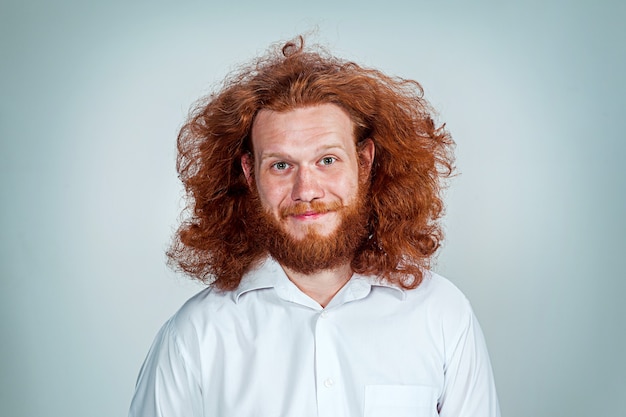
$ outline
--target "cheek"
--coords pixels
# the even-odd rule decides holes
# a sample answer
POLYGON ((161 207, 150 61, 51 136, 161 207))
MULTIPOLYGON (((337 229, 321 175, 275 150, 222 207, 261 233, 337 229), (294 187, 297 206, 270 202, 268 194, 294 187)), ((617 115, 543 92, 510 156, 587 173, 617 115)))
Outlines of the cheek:
POLYGON ((259 181, 257 183, 257 189, 261 202, 265 208, 274 212, 286 204, 285 201, 289 196, 288 190, 284 185, 259 181))
POLYGON ((335 178, 333 181, 329 182, 329 191, 338 197, 346 203, 354 199, 358 192, 359 184, 358 177, 351 175, 345 175, 335 178))

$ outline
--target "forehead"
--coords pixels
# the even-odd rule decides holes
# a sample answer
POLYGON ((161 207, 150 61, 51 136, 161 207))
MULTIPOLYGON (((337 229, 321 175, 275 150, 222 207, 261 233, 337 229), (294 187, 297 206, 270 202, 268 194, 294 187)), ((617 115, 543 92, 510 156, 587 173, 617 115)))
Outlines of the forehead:
POLYGON ((354 145, 354 126, 349 114, 336 104, 322 104, 314 106, 302 107, 287 111, 279 112, 267 109, 260 110, 253 123, 251 135, 253 147, 258 151, 268 146, 289 145, 309 145, 332 141, 338 142, 345 146, 354 145))

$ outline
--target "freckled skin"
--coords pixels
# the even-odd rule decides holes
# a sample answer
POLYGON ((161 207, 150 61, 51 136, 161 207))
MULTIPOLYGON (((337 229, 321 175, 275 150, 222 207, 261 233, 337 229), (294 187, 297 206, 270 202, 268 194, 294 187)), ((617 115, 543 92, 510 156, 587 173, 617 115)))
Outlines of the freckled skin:
MULTIPOLYGON (((312 226, 321 236, 327 236, 337 229, 340 219, 335 210, 322 213, 314 208, 318 202, 332 206, 338 203, 345 206, 353 202, 357 196, 359 181, 359 162, 353 132, 353 124, 347 113, 334 104, 322 104, 316 106, 299 108, 285 112, 276 112, 269 110, 261 110, 256 117, 252 129, 252 139, 254 151, 254 168, 247 155, 242 157, 242 166, 248 182, 255 181, 261 203, 283 226, 285 230, 297 239, 304 237, 312 226), (295 206, 296 212, 282 217, 281 212, 288 211, 295 206), (255 177, 250 176, 253 168, 255 177)), ((369 140, 363 151, 366 161, 371 164, 374 152, 374 144, 369 140)))

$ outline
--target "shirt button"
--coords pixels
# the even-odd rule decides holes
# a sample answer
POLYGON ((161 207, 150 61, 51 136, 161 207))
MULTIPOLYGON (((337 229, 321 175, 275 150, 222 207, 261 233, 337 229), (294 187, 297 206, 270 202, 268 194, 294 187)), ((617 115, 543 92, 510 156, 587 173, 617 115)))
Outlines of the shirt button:
POLYGON ((327 388, 331 388, 334 384, 334 380, 331 378, 327 378, 324 382, 324 386, 327 388))
POLYGON ((321 318, 326 318, 328 316, 328 312, 325 310, 323 310, 320 315, 321 318))

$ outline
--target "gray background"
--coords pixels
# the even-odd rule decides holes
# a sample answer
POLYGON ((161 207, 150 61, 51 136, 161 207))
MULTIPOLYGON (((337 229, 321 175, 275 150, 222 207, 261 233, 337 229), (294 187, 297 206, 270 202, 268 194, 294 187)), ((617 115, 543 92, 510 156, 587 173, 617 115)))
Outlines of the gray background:
POLYGON ((457 142, 459 173, 447 193, 446 242, 435 268, 457 284, 470 298, 487 336, 504 416, 626 416, 626 352, 623 260, 626 247, 624 158, 626 41, 624 1, 590 1, 463 2, 399 1, 231 2, 169 2, 1 1, 0 6, 0 190, 2 196, 0 266, 0 416, 117 416, 126 414, 138 370, 157 329, 199 286, 166 270, 163 254, 178 220, 182 193, 174 171, 175 137, 192 101, 208 91, 236 65, 264 51, 269 44, 318 27, 318 39, 337 54, 397 75, 419 80, 457 142))

